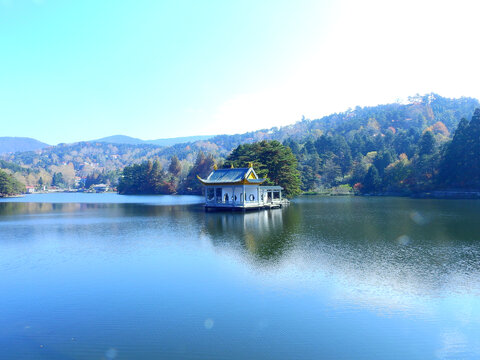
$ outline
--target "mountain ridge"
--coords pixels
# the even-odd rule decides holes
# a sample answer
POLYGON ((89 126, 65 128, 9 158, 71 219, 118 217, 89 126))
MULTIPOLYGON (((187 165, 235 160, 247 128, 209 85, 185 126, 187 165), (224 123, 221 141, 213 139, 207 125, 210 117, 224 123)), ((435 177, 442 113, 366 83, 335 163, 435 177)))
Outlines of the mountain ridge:
POLYGON ((157 139, 151 140, 145 140, 138 138, 131 137, 126 135, 120 135, 120 134, 97 139, 90 141, 95 142, 102 142, 116 144, 149 144, 161 146, 171 146, 176 144, 207 140, 212 138, 216 135, 201 135, 180 137, 164 138, 157 139))
POLYGON ((33 138, 27 137, 0 137, 0 154, 13 153, 21 151, 33 151, 42 149, 51 146, 51 145, 45 143, 33 138))

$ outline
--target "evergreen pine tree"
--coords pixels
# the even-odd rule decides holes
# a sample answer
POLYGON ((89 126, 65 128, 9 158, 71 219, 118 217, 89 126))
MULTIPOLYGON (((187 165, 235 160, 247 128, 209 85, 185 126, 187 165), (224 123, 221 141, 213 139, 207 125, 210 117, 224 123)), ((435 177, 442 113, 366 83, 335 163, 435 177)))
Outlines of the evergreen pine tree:
POLYGON ((171 158, 170 164, 168 170, 171 174, 177 177, 180 173, 182 169, 181 163, 176 155, 173 155, 171 158))
POLYGON ((229 155, 226 162, 226 166, 233 165, 236 167, 248 167, 249 163, 253 163, 253 166, 258 176, 267 179, 266 184, 270 185, 275 184, 283 187, 285 196, 289 197, 293 197, 301 193, 300 187, 301 183, 300 178, 300 174, 297 168, 298 165, 297 160, 293 154, 290 147, 285 146, 277 141, 262 141, 257 143, 240 145, 229 155))
POLYGON ((422 136, 419 143, 419 154, 422 155, 430 155, 434 152, 435 148, 435 142, 436 144, 435 138, 432 132, 433 131, 425 131, 425 132, 422 136))
POLYGON ((364 179, 362 191, 366 193, 372 193, 376 192, 380 190, 381 180, 378 170, 375 166, 376 165, 371 165, 364 179))

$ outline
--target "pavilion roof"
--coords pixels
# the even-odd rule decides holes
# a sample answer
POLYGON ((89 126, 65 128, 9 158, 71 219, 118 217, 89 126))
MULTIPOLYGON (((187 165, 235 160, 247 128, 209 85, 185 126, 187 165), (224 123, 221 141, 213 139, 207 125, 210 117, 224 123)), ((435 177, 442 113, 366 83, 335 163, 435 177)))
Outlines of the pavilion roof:
POLYGON ((250 184, 253 185, 257 184, 258 185, 264 182, 267 179, 259 179, 253 168, 229 168, 219 169, 213 170, 207 178, 208 179, 197 178, 205 185, 212 185, 217 184, 221 185, 232 184, 241 184, 246 185, 250 184), (253 174, 253 179, 251 175, 251 174, 253 174))

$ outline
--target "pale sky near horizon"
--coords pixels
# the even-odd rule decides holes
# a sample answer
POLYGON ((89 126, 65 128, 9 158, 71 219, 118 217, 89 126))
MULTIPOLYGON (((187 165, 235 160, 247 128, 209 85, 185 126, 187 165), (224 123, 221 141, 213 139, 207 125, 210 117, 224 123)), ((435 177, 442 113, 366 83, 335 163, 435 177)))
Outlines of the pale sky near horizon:
POLYGON ((238 133, 294 123, 304 117, 312 119, 353 107, 391 102, 411 95, 434 92, 447 97, 466 96, 480 98, 480 50, 478 45, 480 1, 365 0, 313 1, 247 0, 243 1, 71 0, 0 0, 0 136, 27 136, 52 144, 93 139, 118 134, 148 139, 210 134, 238 133))

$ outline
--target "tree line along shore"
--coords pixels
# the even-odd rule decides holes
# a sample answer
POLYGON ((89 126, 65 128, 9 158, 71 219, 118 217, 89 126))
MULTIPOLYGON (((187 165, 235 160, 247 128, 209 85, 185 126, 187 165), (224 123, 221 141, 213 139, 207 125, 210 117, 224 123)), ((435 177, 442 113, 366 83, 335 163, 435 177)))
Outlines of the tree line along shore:
POLYGON ((313 121, 305 119, 289 127, 231 136, 219 136, 210 140, 164 148, 91 143, 65 144, 41 151, 9 155, 0 160, 1 175, 0 194, 9 195, 24 191, 22 184, 42 188, 46 187, 87 189, 97 184, 106 184, 124 194, 197 194, 202 191, 196 176, 207 177, 215 164, 219 167, 243 167, 252 162, 259 176, 268 178, 268 184, 282 185, 288 197, 304 194, 346 195, 351 194, 374 195, 393 195, 427 197, 477 197, 480 187, 480 113, 478 101, 472 98, 448 99, 430 95, 414 99, 408 105, 392 104, 366 108, 359 108, 313 121))
MULTIPOLYGON (((480 198, 480 109, 477 109, 470 121, 462 118, 450 141, 439 141, 433 130, 428 129, 421 134, 410 131, 400 138, 391 135, 376 139, 377 144, 369 144, 367 139, 363 139, 353 144, 361 148, 371 146, 378 150, 368 151, 362 158, 342 136, 321 135, 315 142, 299 144, 290 139, 283 144, 276 141, 239 145, 219 166, 230 167, 245 167, 251 162, 260 177, 268 178, 268 184, 277 184, 285 188, 285 194, 290 198, 302 193, 311 194, 340 195, 354 194, 363 195, 382 195, 449 198, 480 198), (316 176, 315 167, 323 167, 322 177, 316 176), (396 146, 401 145, 406 151, 398 154, 396 146), (316 184, 318 191, 311 190, 316 184)), ((120 180, 118 189, 120 194, 153 193, 162 193, 167 194, 180 193, 184 194, 201 192, 201 186, 196 180, 196 175, 206 178, 216 162, 213 157, 200 153, 193 167, 183 181, 178 178, 178 159, 173 158, 169 168, 164 172, 157 162, 147 162, 126 167, 120 180)))

